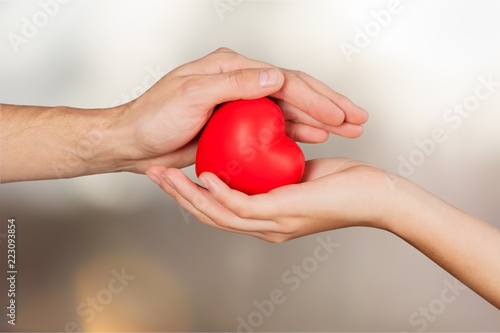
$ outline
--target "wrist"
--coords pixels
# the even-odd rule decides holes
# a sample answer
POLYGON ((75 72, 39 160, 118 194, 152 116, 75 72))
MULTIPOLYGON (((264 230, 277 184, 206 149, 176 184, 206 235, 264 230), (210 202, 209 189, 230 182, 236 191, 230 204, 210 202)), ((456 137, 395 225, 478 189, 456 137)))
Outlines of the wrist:
POLYGON ((374 227, 388 231, 397 234, 399 234, 402 223, 410 215, 414 215, 416 211, 414 205, 417 199, 416 196, 417 189, 421 189, 417 185, 403 177, 384 172, 382 173, 381 190, 377 195, 379 199, 378 206, 373 221, 374 227))
POLYGON ((8 158, 2 159, 0 166, 1 182, 63 178, 69 178, 86 175, 119 171, 135 171, 136 161, 140 156, 138 150, 134 148, 134 133, 130 121, 126 122, 127 114, 127 105, 106 109, 83 109, 59 106, 54 107, 21 106, 15 105, 0 105, 2 123, 1 121, 2 143, 0 153, 8 158))
POLYGON ((138 115, 141 115, 141 110, 134 101, 129 103, 102 110, 102 120, 96 117, 96 121, 99 122, 98 127, 92 131, 94 141, 92 147, 92 152, 87 158, 85 162, 91 169, 90 174, 122 171, 126 171, 136 173, 145 173, 147 169, 153 165, 160 165, 179 168, 187 166, 193 163, 196 149, 196 141, 194 140, 179 149, 172 151, 165 150, 156 152, 146 149, 141 139, 141 134, 137 132, 140 127, 141 123, 138 115))
POLYGON ((137 161, 144 158, 143 154, 137 147, 135 130, 133 122, 130 118, 130 104, 129 103, 110 108, 97 110, 85 110, 84 112, 89 114, 90 127, 86 125, 86 132, 83 136, 83 140, 76 145, 76 153, 87 167, 88 174, 93 174, 124 171, 137 172, 136 167, 137 161))
POLYGON ((420 232, 423 225, 423 221, 431 221, 437 219, 440 215, 434 216, 436 212, 444 210, 443 202, 413 182, 403 177, 393 175, 389 175, 387 182, 387 196, 389 199, 385 201, 384 213, 380 221, 380 227, 406 240, 411 239, 417 231, 420 232))

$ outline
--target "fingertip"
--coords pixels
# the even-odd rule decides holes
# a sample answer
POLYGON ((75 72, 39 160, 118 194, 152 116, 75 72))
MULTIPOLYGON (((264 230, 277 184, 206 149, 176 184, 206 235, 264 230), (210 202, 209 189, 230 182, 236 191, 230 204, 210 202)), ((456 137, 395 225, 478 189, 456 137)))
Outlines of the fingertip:
POLYGON ((243 197, 247 197, 248 195, 238 190, 233 189, 230 187, 216 175, 212 173, 208 172, 203 172, 199 177, 200 181, 217 201, 224 204, 227 204, 228 200, 234 201, 243 197))
POLYGON ((357 131, 359 132, 355 133, 354 139, 355 138, 360 137, 364 132, 364 127, 361 125, 360 124, 357 131))
POLYGON ((209 190, 211 186, 210 182, 209 182, 204 174, 203 174, 198 177, 198 178, 200 182, 203 186, 209 190))
POLYGON ((166 184, 170 187, 175 190, 177 190, 177 183, 182 173, 182 171, 178 169, 174 168, 165 168, 163 172, 161 174, 161 178, 165 184, 166 184))
POLYGON ((149 167, 146 171, 146 173, 150 173, 159 174, 165 171, 167 168, 163 166, 157 165, 156 165, 149 167))
POLYGON ((269 88, 274 87, 278 88, 281 87, 284 81, 284 76, 282 72, 275 68, 267 68, 269 69, 260 70, 258 74, 258 78, 260 86, 263 88, 269 88))
POLYGON ((146 176, 152 181, 158 185, 162 184, 161 183, 160 177, 156 174, 151 172, 146 172, 146 176))
POLYGON ((201 184, 211 192, 215 192, 221 189, 225 184, 214 174, 210 172, 203 172, 199 177, 201 184))
POLYGON ((369 115, 368 111, 364 110, 366 109, 361 109, 364 113, 363 117, 364 117, 362 121, 362 124, 366 123, 369 119, 369 115))
POLYGON ((175 190, 176 190, 176 187, 174 183, 170 177, 166 174, 164 174, 166 173, 162 174, 162 178, 165 183, 170 187, 175 190))
POLYGON ((166 169, 165 167, 161 166, 153 166, 149 168, 148 168, 145 173, 148 178, 152 181, 158 185, 162 184, 161 183, 161 180, 162 174, 166 169))
POLYGON ((357 108, 359 108, 358 117, 358 122, 360 125, 366 123, 368 121, 369 117, 369 112, 364 109, 360 107, 357 108))
POLYGON ((289 137, 296 141, 304 143, 321 143, 327 141, 329 137, 329 133, 327 130, 307 125, 298 123, 291 122, 287 122, 286 132, 289 137))
POLYGON ((345 136, 346 138, 350 138, 352 139, 360 137, 363 134, 364 130, 363 126, 361 125, 352 125, 354 126, 349 126, 349 131, 346 132, 345 136))
POLYGON ((355 108, 349 112, 346 112, 346 121, 353 124, 361 125, 367 122, 369 118, 369 113, 364 109, 360 107, 355 105, 355 108))
MULTIPOLYGON (((310 139, 310 143, 322 143, 327 141, 329 137, 329 132, 325 130, 321 129, 318 129, 314 131, 314 135, 311 135, 310 139)), ((302 141, 305 142, 307 141, 302 141)))

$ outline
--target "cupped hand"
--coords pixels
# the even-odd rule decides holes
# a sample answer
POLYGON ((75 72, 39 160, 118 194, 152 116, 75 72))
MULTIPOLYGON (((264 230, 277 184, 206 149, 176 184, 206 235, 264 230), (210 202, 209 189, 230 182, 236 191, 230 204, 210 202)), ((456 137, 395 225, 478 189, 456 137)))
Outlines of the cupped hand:
POLYGON ((287 133, 293 140, 310 143, 317 143, 325 141, 330 133, 352 138, 360 136, 363 130, 361 125, 367 121, 367 113, 344 96, 334 91, 321 82, 302 72, 278 68, 264 62, 249 59, 227 48, 221 48, 200 59, 180 66, 163 77, 149 90, 137 99, 126 104, 120 121, 132 132, 130 136, 135 140, 130 146, 130 159, 136 160, 136 172, 145 172, 151 165, 163 165, 181 167, 194 163, 197 136, 218 104, 236 99, 252 99, 269 96, 280 106, 284 114, 287 126, 287 133))
POLYGON ((391 187, 395 182, 395 178, 382 170, 365 163, 341 158, 332 158, 307 161, 302 183, 276 188, 268 193, 250 196, 230 188, 212 173, 202 173, 199 178, 203 186, 196 185, 179 169, 156 166, 149 169, 147 175, 156 182, 184 208, 194 215, 203 223, 224 230, 254 236, 270 242, 281 242, 306 235, 324 231, 353 226, 367 226, 383 228, 383 218, 391 200, 391 187))

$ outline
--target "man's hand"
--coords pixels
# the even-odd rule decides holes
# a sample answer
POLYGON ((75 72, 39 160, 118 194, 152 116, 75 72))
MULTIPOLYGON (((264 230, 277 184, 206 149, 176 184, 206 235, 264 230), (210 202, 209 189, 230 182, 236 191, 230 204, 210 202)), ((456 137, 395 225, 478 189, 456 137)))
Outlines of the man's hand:
POLYGON ((249 59, 226 48, 222 48, 200 59, 181 66, 166 75, 146 93, 128 105, 123 124, 129 124, 134 128, 134 132, 130 137, 138 140, 135 144, 137 156, 130 157, 137 160, 137 172, 144 172, 149 166, 157 164, 181 167, 193 163, 196 146, 192 142, 210 117, 216 105, 224 102, 240 99, 253 99, 266 96, 272 97, 281 108, 287 121, 287 134, 297 141, 314 143, 326 141, 329 132, 352 138, 362 134, 362 124, 367 121, 368 114, 345 97, 335 92, 322 83, 304 73, 277 68, 267 63, 249 59))
POLYGON ((316 143, 325 141, 331 133, 353 138, 362 134, 362 124, 367 121, 368 114, 349 100, 305 73, 278 68, 263 62, 249 59, 226 48, 222 48, 202 58, 178 67, 166 75, 150 89, 137 99, 114 108, 89 110, 64 107, 41 107, 0 105, 0 153, 2 157, 0 165, 0 182, 62 178, 119 171, 143 173, 151 166, 158 165, 173 167, 184 167, 194 162, 197 136, 218 104, 236 99, 253 99, 269 95, 280 106, 286 119, 288 135, 297 141, 316 143))

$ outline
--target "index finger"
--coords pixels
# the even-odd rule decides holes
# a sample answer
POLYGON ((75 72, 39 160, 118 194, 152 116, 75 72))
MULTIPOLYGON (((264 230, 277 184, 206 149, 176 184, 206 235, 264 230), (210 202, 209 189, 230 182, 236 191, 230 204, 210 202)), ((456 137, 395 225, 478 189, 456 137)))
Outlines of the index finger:
POLYGON ((330 126, 340 126, 344 121, 350 123, 357 125, 365 123, 368 118, 368 113, 341 94, 337 93, 325 84, 307 74, 300 71, 287 70, 283 70, 285 75, 285 82, 282 88, 271 96, 284 101, 300 111, 305 113, 325 125, 330 126))
POLYGON ((317 91, 322 94, 342 110, 344 111, 345 115, 345 121, 354 124, 361 125, 365 123, 368 119, 368 112, 362 108, 357 105, 344 95, 337 92, 324 83, 305 73, 302 73, 301 78, 317 91))

